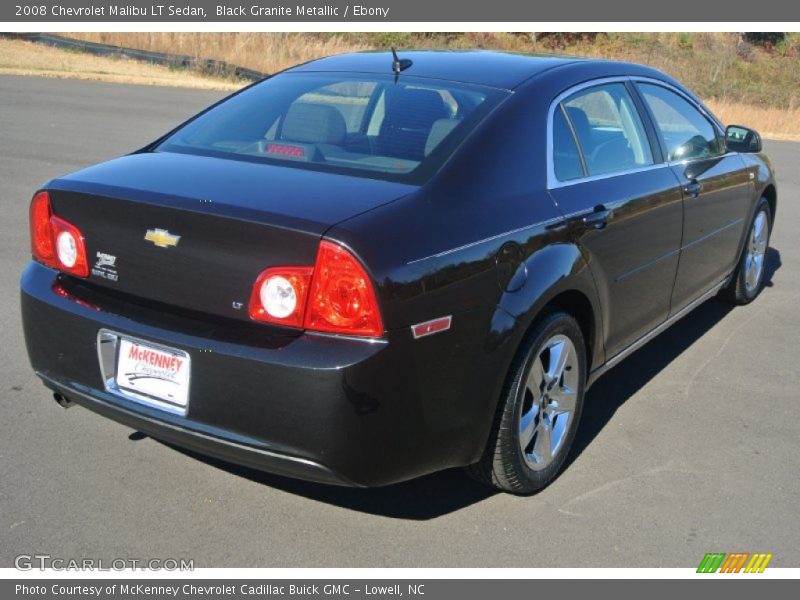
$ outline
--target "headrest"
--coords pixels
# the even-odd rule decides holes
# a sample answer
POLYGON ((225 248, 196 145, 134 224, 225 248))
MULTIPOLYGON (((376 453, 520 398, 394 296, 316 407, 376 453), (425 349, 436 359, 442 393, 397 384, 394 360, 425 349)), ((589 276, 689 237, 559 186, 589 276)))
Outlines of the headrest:
POLYGON ((428 156, 442 141, 457 126, 461 123, 461 119, 439 119, 434 122, 432 126, 425 145, 425 156, 428 156))
POLYGON ((386 121, 395 127, 410 129, 419 129, 428 130, 436 120, 449 116, 449 112, 446 107, 441 96, 435 91, 426 89, 404 88, 391 98, 389 109, 387 111, 386 121))
POLYGON ((281 134, 282 140, 313 144, 326 144, 341 145, 344 141, 347 133, 345 121, 340 112, 334 107, 319 104, 295 103, 289 109, 285 118, 281 134))

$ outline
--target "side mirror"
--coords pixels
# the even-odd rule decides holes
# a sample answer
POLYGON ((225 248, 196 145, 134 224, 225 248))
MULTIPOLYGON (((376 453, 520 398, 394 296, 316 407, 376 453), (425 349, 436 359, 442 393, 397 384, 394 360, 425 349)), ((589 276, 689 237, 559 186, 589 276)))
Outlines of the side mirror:
POLYGON ((731 125, 726 128, 726 133, 725 137, 727 150, 744 153, 757 153, 762 151, 762 141, 758 132, 752 129, 743 126, 735 125, 731 125))

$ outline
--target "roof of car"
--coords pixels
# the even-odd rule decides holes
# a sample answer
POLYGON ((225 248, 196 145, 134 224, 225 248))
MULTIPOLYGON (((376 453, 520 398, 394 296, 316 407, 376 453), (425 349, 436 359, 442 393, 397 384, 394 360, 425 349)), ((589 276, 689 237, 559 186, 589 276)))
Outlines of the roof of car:
MULTIPOLYGON (((513 89, 529 78, 552 68, 575 63, 604 62, 572 57, 531 55, 479 50, 444 51, 404 51, 397 51, 400 59, 411 59, 412 65, 402 72, 409 75, 483 85, 505 89, 513 89)), ((384 74, 392 74, 392 52, 361 52, 333 56, 316 60, 288 69, 293 72, 352 72, 384 74)))

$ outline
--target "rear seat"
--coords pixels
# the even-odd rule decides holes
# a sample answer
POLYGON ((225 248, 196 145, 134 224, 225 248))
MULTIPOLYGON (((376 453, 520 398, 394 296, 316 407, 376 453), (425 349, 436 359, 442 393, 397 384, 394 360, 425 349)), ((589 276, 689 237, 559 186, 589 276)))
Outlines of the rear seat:
POLYGON ((426 158, 444 139, 448 135, 461 123, 461 119, 444 118, 446 119, 439 119, 433 123, 425 145, 424 152, 426 158))
POLYGON ((318 144, 343 145, 347 135, 346 123, 340 112, 334 107, 322 104, 296 103, 290 107, 284 120, 280 135, 280 139, 284 141, 312 144, 318 144))
MULTIPOLYGON (((413 102, 392 121, 382 126, 380 135, 375 142, 376 150, 374 154, 347 147, 347 130, 343 115, 334 107, 322 104, 296 103, 290 107, 278 136, 280 142, 304 148, 303 160, 314 160, 312 156, 319 152, 325 160, 344 162, 376 161, 383 157, 387 161, 405 160, 419 162, 426 157, 461 123, 461 119, 445 118, 430 118, 448 112, 439 95, 428 90, 406 90, 406 100, 413 102), (412 108, 422 108, 422 112, 415 112, 412 108), (420 127, 401 127, 401 125, 416 125, 420 127)), ((274 151, 277 155, 292 158, 282 146, 274 151)))
POLYGON ((418 161, 424 160, 426 145, 435 122, 449 116, 450 112, 439 94, 433 90, 414 88, 404 88, 392 97, 390 106, 377 139, 377 153, 382 155, 418 161))

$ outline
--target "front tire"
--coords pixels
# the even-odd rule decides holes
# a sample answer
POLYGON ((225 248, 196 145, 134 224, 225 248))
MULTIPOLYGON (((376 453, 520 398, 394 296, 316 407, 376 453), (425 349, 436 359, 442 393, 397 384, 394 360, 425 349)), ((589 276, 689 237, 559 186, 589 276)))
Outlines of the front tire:
POLYGON ((478 481, 515 494, 531 494, 539 491, 551 483, 559 473, 572 445, 581 415, 585 385, 587 364, 584 339, 579 325, 571 315, 561 311, 552 311, 543 316, 526 336, 511 366, 500 402, 492 433, 482 458, 478 463, 468 468, 469 474, 478 481))
POLYGON ((726 289, 726 294, 729 300, 735 304, 742 305, 752 302, 758 295, 763 288, 764 284, 767 251, 772 224, 771 211, 767 198, 761 197, 751 222, 747 240, 731 280, 726 289))

